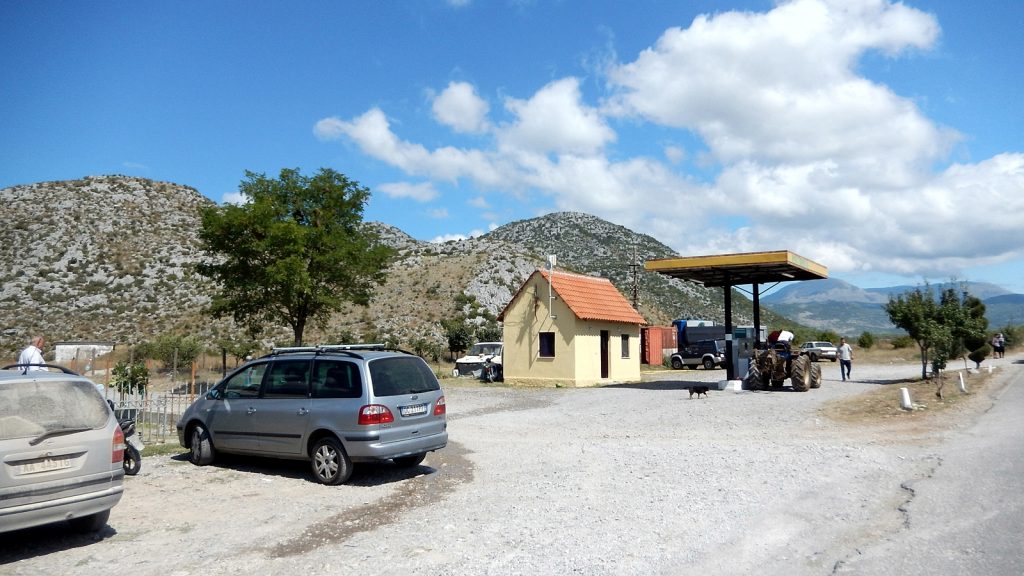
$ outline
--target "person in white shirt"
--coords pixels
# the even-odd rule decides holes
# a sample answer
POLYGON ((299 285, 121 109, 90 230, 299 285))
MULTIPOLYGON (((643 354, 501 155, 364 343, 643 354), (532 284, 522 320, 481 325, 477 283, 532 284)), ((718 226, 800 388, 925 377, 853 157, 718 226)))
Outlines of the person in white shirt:
MULTIPOLYGON (((18 365, 33 364, 43 364, 42 348, 44 345, 44 338, 41 336, 35 336, 31 339, 30 343, 21 353, 18 360, 18 365)), ((45 370, 45 368, 38 366, 31 366, 28 370, 45 370)))
POLYGON ((844 381, 850 378, 850 373, 852 365, 852 347, 846 342, 845 338, 841 338, 840 345, 837 350, 840 364, 842 378, 844 381))

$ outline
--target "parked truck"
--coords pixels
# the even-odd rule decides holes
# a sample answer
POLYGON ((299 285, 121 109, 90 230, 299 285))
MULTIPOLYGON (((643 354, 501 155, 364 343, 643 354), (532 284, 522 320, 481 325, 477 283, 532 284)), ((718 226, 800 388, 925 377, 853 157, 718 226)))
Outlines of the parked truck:
POLYGON ((725 327, 721 325, 716 325, 713 321, 707 320, 699 320, 679 319, 672 322, 677 331, 677 346, 680 353, 687 347, 701 341, 714 340, 725 340, 725 327))
POLYGON ((778 389, 783 387, 786 379, 790 379, 793 390, 802 392, 814 388, 821 388, 821 366, 792 348, 793 334, 787 331, 774 331, 769 334, 766 349, 753 351, 747 375, 744 379, 746 389, 753 390, 778 389))

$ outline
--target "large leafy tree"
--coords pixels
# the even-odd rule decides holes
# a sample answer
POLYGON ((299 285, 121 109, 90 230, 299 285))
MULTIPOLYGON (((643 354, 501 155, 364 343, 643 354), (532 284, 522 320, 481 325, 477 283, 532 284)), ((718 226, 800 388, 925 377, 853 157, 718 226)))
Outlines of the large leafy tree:
POLYGON ((212 259, 199 265, 198 270, 218 283, 220 291, 213 299, 210 310, 216 317, 230 316, 257 335, 268 322, 292 327, 295 345, 301 345, 305 329, 310 321, 324 321, 346 301, 362 305, 368 304, 374 286, 382 283, 393 252, 362 224, 363 209, 370 196, 369 190, 334 170, 321 168, 313 177, 304 176, 296 169, 282 169, 278 179, 247 171, 239 189, 245 203, 211 207, 203 211, 201 241, 212 259))

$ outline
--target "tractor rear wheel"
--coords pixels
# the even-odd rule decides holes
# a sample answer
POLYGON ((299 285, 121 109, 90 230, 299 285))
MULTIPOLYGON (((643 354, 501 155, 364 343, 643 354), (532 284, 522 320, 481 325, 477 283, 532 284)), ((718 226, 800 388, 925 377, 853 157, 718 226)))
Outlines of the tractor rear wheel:
POLYGON ((822 380, 822 376, 821 367, 819 364, 813 364, 811 367, 811 372, 810 387, 813 389, 817 389, 821 387, 822 380))
POLYGON ((809 389, 811 381, 811 363, 809 358, 805 356, 801 356, 793 360, 792 367, 792 372, 791 376, 792 386, 795 391, 804 392, 809 389))

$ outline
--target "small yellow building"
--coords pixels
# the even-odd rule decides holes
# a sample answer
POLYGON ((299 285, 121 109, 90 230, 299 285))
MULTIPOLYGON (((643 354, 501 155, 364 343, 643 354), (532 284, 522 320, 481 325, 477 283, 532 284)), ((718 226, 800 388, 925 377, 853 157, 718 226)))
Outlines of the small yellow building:
POLYGON ((498 317, 503 323, 503 371, 505 382, 513 385, 582 387, 614 382, 640 382, 640 326, 647 323, 608 279, 548 270, 538 269, 525 282, 498 317))

